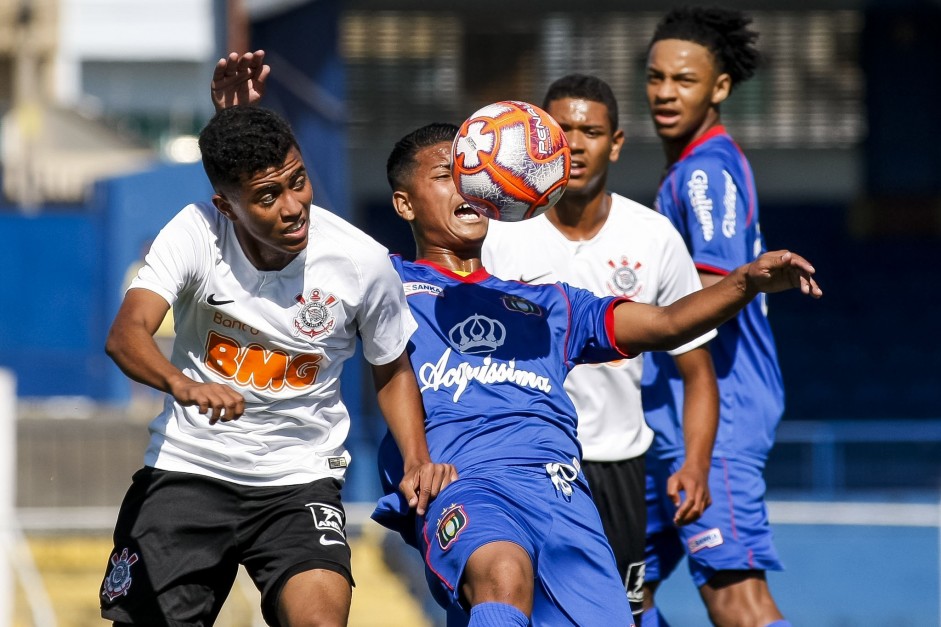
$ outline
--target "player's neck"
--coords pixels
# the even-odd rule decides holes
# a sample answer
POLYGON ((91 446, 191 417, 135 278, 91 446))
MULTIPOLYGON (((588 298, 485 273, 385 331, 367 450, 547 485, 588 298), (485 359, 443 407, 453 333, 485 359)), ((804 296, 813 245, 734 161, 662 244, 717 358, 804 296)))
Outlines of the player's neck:
POLYGON ((279 271, 287 266, 297 257, 298 253, 287 253, 263 246, 250 236, 244 233, 236 227, 235 232, 238 243, 245 256, 257 270, 265 272, 279 271))
POLYGON ((712 110, 702 123, 692 134, 677 138, 662 140, 662 145, 667 162, 668 168, 681 159, 688 148, 695 143, 713 128, 721 124, 721 120, 717 111, 712 110))
POLYGON ((556 205, 547 212, 547 219, 567 238, 574 241, 588 240, 594 237, 604 225, 610 212, 612 197, 602 185, 598 192, 589 197, 577 195, 568 198, 564 196, 556 205))
POLYGON ((418 251, 418 259, 430 262, 443 268, 459 273, 471 273, 483 267, 481 262, 479 249, 476 253, 466 254, 461 254, 439 247, 429 247, 418 251))

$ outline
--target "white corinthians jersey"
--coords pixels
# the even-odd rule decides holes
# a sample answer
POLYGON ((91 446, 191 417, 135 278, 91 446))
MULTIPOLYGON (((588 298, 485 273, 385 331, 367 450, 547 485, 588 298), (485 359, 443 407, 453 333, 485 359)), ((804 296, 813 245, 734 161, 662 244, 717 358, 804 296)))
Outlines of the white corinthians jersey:
POLYGON ((339 379, 344 361, 354 354, 358 332, 367 361, 380 366, 399 357, 416 325, 406 306, 401 283, 381 245, 337 216, 315 206, 311 208, 308 247, 280 271, 260 271, 253 266, 242 251, 231 223, 210 204, 188 205, 161 230, 130 289, 143 288, 159 294, 173 306, 176 336, 171 361, 192 380, 227 384, 245 397, 245 414, 238 420, 213 424, 195 406, 183 407, 168 396, 163 412, 150 424, 151 438, 144 463, 160 469, 189 472, 248 485, 292 485, 327 477, 342 479, 350 457, 344 446, 351 420, 341 397, 339 379))
MULTIPOLYGON (((602 228, 591 240, 570 241, 543 215, 513 224, 491 220, 482 255, 484 266, 496 277, 530 283, 563 282, 589 290, 599 296, 622 296, 637 302, 666 305, 702 287, 697 271, 678 232, 664 216, 624 197, 613 193, 610 213, 602 228)), ((577 435, 583 449, 583 459, 591 461, 617 461, 643 456, 653 439, 653 433, 644 421, 641 397, 642 356, 601 364, 577 365, 565 380, 565 388, 575 404, 578 417, 577 435)), ((680 354, 705 343, 716 334, 712 332, 670 352, 680 354)))

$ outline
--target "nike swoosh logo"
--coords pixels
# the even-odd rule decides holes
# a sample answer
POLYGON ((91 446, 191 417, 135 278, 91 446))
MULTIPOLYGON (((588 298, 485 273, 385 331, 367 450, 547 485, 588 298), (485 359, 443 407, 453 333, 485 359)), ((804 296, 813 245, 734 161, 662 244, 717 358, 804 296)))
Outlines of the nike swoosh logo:
POLYGON ((207 301, 210 305, 217 306, 233 303, 235 300, 218 300, 215 298, 215 294, 211 294, 207 299, 207 301))
POLYGON ((522 275, 520 276, 519 281, 525 283, 531 283, 545 277, 550 275, 552 272, 545 272, 547 273, 540 274, 530 278, 526 278, 522 275))
POLYGON ((321 535, 320 540, 321 545, 344 545, 347 543, 343 541, 331 540, 327 539, 325 535, 321 535))

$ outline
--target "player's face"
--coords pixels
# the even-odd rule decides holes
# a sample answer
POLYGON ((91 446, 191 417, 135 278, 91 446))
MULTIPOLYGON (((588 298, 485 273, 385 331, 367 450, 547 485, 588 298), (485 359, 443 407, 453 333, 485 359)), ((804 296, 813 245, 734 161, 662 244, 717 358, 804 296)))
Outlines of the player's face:
POLYGON ((258 268, 264 270, 281 269, 306 247, 308 239, 309 217, 313 193, 302 158, 297 149, 292 149, 281 166, 271 167, 254 175, 232 191, 214 196, 213 201, 219 211, 233 222, 240 244, 250 261, 258 268))
POLYGON ((464 251, 470 246, 479 246, 487 233, 487 220, 470 207, 458 193, 451 174, 451 142, 437 144, 420 149, 415 156, 417 164, 405 191, 394 192, 393 202, 399 215, 411 223, 420 251, 425 251, 422 256, 439 251, 464 251))
POLYGON ((571 164, 570 177, 565 194, 570 197, 582 193, 592 193, 604 185, 606 175, 609 164, 617 161, 624 138, 622 130, 611 128, 607 106, 599 102, 577 98, 563 98, 549 102, 547 111, 559 124, 564 132, 571 151, 571 164))
POLYGON ((706 47, 693 42, 675 39, 665 39, 657 42, 652 46, 648 55, 646 89, 648 104, 656 130, 661 139, 668 142, 688 144, 719 121, 718 106, 728 96, 731 85, 729 75, 718 71, 713 55, 706 47))

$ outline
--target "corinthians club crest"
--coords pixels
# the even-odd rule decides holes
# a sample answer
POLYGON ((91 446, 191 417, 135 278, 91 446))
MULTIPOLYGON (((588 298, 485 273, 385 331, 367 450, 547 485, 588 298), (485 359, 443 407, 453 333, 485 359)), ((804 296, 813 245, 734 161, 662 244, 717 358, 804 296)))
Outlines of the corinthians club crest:
POLYGON ((128 548, 123 548, 119 556, 116 551, 110 558, 113 568, 105 579, 101 595, 107 597, 110 602, 123 595, 126 595, 132 583, 131 570, 131 566, 137 562, 139 558, 137 553, 129 554, 128 548))
POLYGON ((302 306, 294 320, 295 329, 298 334, 303 334, 312 338, 331 332, 335 325, 336 319, 330 309, 340 301, 333 295, 324 292, 318 288, 310 290, 309 296, 305 299, 303 294, 298 294, 295 298, 302 306))
POLYGON ((631 298, 635 296, 641 292, 643 286, 639 279, 637 272, 643 265, 639 262, 631 262, 626 256, 622 256, 618 261, 610 260, 606 263, 614 270, 607 282, 607 287, 613 295, 631 298))

